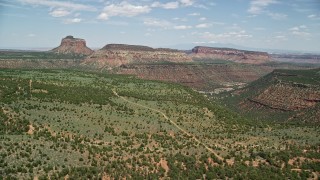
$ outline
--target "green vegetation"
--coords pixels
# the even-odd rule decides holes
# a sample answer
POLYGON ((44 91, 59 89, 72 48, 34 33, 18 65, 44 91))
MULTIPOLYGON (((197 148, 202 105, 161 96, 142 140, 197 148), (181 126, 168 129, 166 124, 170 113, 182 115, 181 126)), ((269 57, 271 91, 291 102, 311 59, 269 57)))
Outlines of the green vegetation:
POLYGON ((262 121, 250 121, 217 105, 191 89, 176 84, 142 80, 131 76, 115 75, 63 70, 0 70, 0 175, 6 179, 31 179, 35 177, 39 179, 62 179, 66 177, 73 179, 121 178, 136 179, 157 179, 161 177, 176 179, 223 179, 227 178, 244 179, 304 179, 312 177, 319 172, 319 126, 280 124, 272 125, 262 121))
POLYGON ((9 60, 13 59, 18 60, 22 59, 22 60, 26 59, 31 60, 41 60, 60 59, 82 59, 86 56, 82 55, 72 54, 61 54, 45 51, 44 52, 38 51, 0 51, 0 60, 9 60))

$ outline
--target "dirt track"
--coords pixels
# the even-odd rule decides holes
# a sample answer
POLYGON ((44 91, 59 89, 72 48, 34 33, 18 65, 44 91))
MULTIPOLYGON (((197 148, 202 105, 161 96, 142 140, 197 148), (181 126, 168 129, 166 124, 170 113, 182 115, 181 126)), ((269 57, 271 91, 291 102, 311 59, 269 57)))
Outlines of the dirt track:
POLYGON ((115 95, 123 100, 135 105, 138 106, 154 111, 159 113, 167 120, 178 129, 188 136, 191 137, 192 137, 192 139, 203 146, 210 152, 214 154, 219 160, 223 161, 224 159, 224 158, 220 156, 212 149, 202 142, 192 134, 188 132, 175 123, 174 121, 170 120, 165 113, 159 110, 149 107, 133 102, 121 96, 119 96, 115 90, 112 90, 115 95))

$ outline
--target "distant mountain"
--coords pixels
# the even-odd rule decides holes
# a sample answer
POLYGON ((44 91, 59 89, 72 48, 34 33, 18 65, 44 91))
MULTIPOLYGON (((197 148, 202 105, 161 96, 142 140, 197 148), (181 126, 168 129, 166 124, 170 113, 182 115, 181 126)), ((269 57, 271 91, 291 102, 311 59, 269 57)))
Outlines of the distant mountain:
POLYGON ((247 50, 253 50, 250 48, 238 45, 232 44, 216 43, 186 43, 184 44, 170 45, 166 47, 170 48, 182 50, 190 50, 196 46, 202 46, 211 47, 228 48, 240 49, 247 50))
POLYGON ((313 54, 320 55, 320 51, 303 51, 295 50, 281 49, 263 48, 259 48, 243 46, 230 43, 211 43, 198 42, 194 43, 188 43, 172 45, 169 45, 166 47, 171 48, 183 50, 189 50, 196 46, 204 46, 222 48, 229 48, 245 50, 252 51, 260 51, 267 52, 271 54, 295 54, 313 54))

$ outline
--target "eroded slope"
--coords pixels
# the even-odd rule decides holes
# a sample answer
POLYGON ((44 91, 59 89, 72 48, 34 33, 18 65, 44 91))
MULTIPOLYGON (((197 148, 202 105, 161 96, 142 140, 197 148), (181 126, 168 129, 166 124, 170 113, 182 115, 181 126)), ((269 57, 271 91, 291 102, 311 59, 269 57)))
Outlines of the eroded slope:
POLYGON ((239 105, 237 109, 241 112, 252 114, 258 113, 253 117, 257 117, 260 112, 262 116, 260 118, 264 118, 284 121, 293 120, 303 122, 319 122, 320 120, 319 116, 320 92, 320 73, 319 69, 315 69, 311 70, 276 70, 268 75, 254 82, 245 88, 232 93, 232 97, 227 98, 226 100, 239 105))

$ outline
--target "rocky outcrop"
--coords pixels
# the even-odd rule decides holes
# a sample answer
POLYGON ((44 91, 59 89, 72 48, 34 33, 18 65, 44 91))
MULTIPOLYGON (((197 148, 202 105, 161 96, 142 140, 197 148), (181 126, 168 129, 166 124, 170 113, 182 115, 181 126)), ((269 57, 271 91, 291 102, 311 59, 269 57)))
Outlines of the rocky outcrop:
POLYGON ((93 53, 93 50, 92 50, 86 46, 86 41, 83 39, 75 38, 72 36, 68 36, 64 38, 63 38, 60 46, 51 50, 53 52, 61 54, 74 54, 85 55, 89 55, 93 53))
POLYGON ((193 47, 191 55, 190 56, 195 59, 208 59, 215 60, 215 59, 232 61, 235 62, 239 63, 256 64, 261 64, 270 61, 270 57, 268 53, 264 52, 250 51, 240 50, 228 48, 220 48, 208 47, 198 46, 194 48, 193 47))
POLYGON ((315 107, 316 104, 320 102, 320 89, 316 86, 312 86, 298 85, 290 83, 279 83, 274 85, 270 86, 262 92, 262 93, 251 99, 253 102, 259 103, 273 109, 277 109, 285 111, 292 111, 299 110, 307 108, 315 107))
POLYGON ((223 101, 227 102, 231 102, 235 103, 235 109, 239 110, 239 112, 249 116, 257 116, 255 118, 270 120, 308 122, 314 122, 319 123, 320 121, 319 117, 320 113, 320 87, 319 83, 320 75, 320 69, 311 69, 309 70, 275 70, 271 73, 253 82, 245 88, 233 92, 223 101))
POLYGON ((144 46, 135 45, 115 44, 108 44, 101 49, 95 52, 87 58, 85 60, 82 65, 94 68, 107 68, 118 67, 122 65, 133 64, 140 64, 145 63, 145 64, 166 62, 179 63, 192 61, 193 60, 184 53, 184 52, 176 50, 170 49, 159 48, 155 49, 150 47, 144 46))

